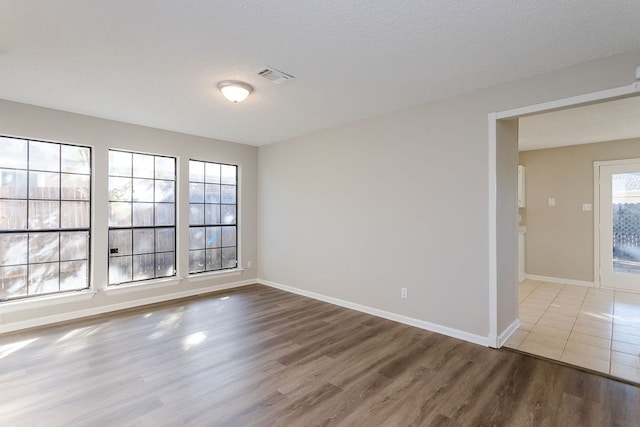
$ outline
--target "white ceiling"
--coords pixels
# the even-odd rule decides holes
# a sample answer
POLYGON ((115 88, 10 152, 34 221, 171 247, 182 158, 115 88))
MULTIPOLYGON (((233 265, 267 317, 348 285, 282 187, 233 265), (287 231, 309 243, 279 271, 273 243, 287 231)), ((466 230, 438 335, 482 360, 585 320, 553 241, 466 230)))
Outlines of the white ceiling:
POLYGON ((181 132, 249 144, 260 145, 421 104, 434 100, 556 69, 640 47, 640 0, 479 0, 473 1, 429 0, 271 1, 223 0, 0 0, 0 98, 181 132), (232 105, 215 90, 215 84, 224 79, 240 79, 255 86, 255 93, 242 104, 232 105), (296 80, 279 86, 254 75, 261 66, 270 66, 296 76, 296 80))
POLYGON ((547 148, 610 141, 640 137, 640 95, 635 97, 540 114, 519 119, 519 150, 524 151, 547 148))

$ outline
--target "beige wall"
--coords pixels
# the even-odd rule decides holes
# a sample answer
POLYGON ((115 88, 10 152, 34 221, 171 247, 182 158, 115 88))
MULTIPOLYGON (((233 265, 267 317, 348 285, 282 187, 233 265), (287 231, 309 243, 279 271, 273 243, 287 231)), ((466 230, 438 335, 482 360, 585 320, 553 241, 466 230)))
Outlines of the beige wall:
POLYGON ((624 140, 520 152, 520 163, 526 167, 526 208, 520 210, 527 215, 522 217, 526 223, 527 229, 525 251, 525 270, 526 274, 589 282, 593 282, 594 256, 594 237, 593 212, 582 212, 582 204, 593 204, 594 187, 593 176, 593 162, 619 159, 640 158, 640 139, 624 140), (556 206, 548 206, 548 198, 555 198, 556 206))
POLYGON ((0 134, 4 135, 86 145, 93 147, 93 167, 94 181, 92 211, 92 281, 94 288, 99 291, 91 300, 60 304, 60 298, 53 298, 49 303, 34 307, 35 299, 0 304, 0 332, 24 325, 36 324, 41 319, 58 320, 76 314, 90 314, 116 307, 172 298, 191 293, 195 293, 236 282, 255 282, 257 269, 246 269, 240 274, 232 276, 211 276, 202 281, 188 281, 188 159, 194 159, 235 164, 239 166, 239 220, 240 225, 239 258, 244 265, 250 260, 257 261, 257 235, 256 212, 257 190, 257 151, 256 147, 215 140, 74 114, 7 101, 0 100, 0 134), (108 163, 108 148, 115 148, 178 157, 178 211, 177 262, 179 283, 169 286, 155 285, 151 288, 139 287, 124 293, 105 293, 107 278, 108 224, 107 215, 108 163))
POLYGON ((497 326, 499 331, 504 331, 518 315, 518 287, 513 285, 518 282, 518 232, 517 217, 518 213, 517 200, 517 179, 512 178, 517 175, 518 153, 518 119, 498 120, 496 124, 496 222, 497 289, 502 308, 497 314, 497 326))
MULTIPOLYGON (((309 292, 392 313, 479 337, 487 337, 489 333, 489 178, 488 113, 499 111, 630 84, 640 56, 637 51, 476 92, 262 147, 259 151, 258 253, 260 278, 309 292), (408 287, 409 299, 400 299, 400 287, 408 287)), ((510 324, 516 317, 512 298, 508 298, 500 309, 499 324, 510 324)), ((511 222, 498 227, 513 227, 511 222)), ((516 172, 514 155, 514 181, 516 172)))

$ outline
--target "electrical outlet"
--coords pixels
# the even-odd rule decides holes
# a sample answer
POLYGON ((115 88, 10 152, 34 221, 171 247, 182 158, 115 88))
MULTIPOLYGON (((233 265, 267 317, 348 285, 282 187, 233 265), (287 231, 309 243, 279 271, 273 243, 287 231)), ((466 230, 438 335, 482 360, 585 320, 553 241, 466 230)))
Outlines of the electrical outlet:
POLYGON ((555 198, 548 198, 548 206, 554 206, 556 205, 556 201, 555 198))
POLYGON ((401 298, 406 299, 408 296, 408 292, 407 288, 401 288, 401 298))
POLYGON ((591 211, 592 211, 592 204, 583 204, 582 207, 582 211, 586 212, 591 211))
POLYGON ((247 268, 252 268, 253 266, 253 265, 252 261, 247 261, 247 268))

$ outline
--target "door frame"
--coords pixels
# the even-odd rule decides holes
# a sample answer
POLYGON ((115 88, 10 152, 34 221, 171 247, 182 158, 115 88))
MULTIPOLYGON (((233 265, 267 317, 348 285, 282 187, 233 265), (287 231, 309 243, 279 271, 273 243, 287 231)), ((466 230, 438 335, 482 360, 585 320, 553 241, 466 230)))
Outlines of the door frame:
MULTIPOLYGON (((593 208, 594 217, 594 284, 596 288, 603 288, 601 279, 600 238, 600 167, 603 166, 624 165, 625 164, 640 163, 640 158, 636 158, 632 159, 625 159, 605 161, 593 161, 594 167, 594 210, 593 208)), ((607 289, 614 289, 612 288, 604 288, 607 289)))
MULTIPOLYGON (((497 125, 499 120, 512 120, 531 115, 625 98, 640 94, 640 82, 635 82, 629 85, 561 99, 519 108, 488 114, 488 152, 489 174, 488 178, 489 192, 489 210, 488 214, 489 248, 488 260, 489 264, 489 330, 488 343, 490 347, 500 348, 518 327, 520 322, 518 314, 506 328, 498 329, 498 321, 499 313, 518 313, 518 300, 500 298, 500 289, 509 289, 517 283, 517 276, 512 283, 499 283, 498 279, 506 268, 514 268, 517 272, 517 266, 501 267, 498 263, 498 227, 508 227, 508 225, 498 225, 497 220, 499 207, 497 203, 497 191, 498 181, 496 154, 497 156, 497 125)), ((517 180, 517 165, 514 165, 514 176, 509 179, 517 180)), ((517 237, 517 232, 512 234, 517 237)), ((517 241, 512 243, 517 245, 517 241)))

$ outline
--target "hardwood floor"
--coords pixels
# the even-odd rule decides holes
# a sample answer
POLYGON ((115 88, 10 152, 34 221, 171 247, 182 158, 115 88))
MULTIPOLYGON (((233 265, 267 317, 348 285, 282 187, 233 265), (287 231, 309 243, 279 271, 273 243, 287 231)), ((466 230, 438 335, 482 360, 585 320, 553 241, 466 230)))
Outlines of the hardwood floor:
POLYGON ((506 350, 494 350, 263 286, 257 285, 230 291, 0 337, 0 426, 316 426, 340 425, 373 426, 466 426, 489 425, 512 426, 581 426, 636 425, 640 419, 640 388, 506 350))

